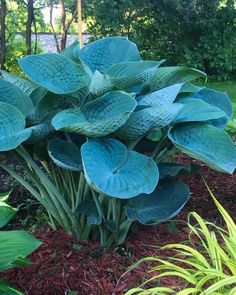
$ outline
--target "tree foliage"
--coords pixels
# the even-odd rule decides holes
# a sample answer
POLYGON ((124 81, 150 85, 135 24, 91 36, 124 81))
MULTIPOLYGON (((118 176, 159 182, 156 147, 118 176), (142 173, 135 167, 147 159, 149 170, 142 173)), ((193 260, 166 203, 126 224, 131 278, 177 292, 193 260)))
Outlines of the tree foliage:
POLYGON ((165 58, 168 64, 190 65, 205 71, 211 75, 217 75, 223 78, 227 78, 235 72, 236 66, 236 48, 235 50, 236 30, 235 24, 236 12, 233 0, 211 0, 207 1, 203 0, 149 0, 145 1, 137 0, 120 0, 112 1, 106 0, 100 1, 88 0, 84 2, 84 16, 87 22, 89 32, 94 34, 95 38, 111 35, 125 35, 139 44, 143 57, 160 59, 165 58))
POLYGON ((20 0, 8 0, 8 1, 2 1, 1 3, 0 10, 3 14, 4 9, 2 7, 4 6, 4 2, 6 3, 6 13, 4 20, 1 25, 1 32, 0 45, 1 51, 0 66, 15 74, 19 74, 23 72, 21 72, 16 59, 31 53, 37 53, 42 52, 41 46, 36 42, 32 41, 32 31, 35 35, 39 31, 45 31, 46 28, 41 10, 46 4, 46 0, 40 1, 38 0, 33 2, 33 8, 29 11, 28 1, 20 0))

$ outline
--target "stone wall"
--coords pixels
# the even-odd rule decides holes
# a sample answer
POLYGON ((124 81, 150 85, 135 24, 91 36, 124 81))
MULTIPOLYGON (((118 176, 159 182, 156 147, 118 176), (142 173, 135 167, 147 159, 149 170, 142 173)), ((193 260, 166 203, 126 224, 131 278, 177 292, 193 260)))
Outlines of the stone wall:
MULTIPOLYGON (((40 43, 42 47, 45 52, 56 52, 56 48, 54 38, 52 34, 48 33, 41 33, 37 35, 38 43, 40 43)), ((77 37, 76 35, 68 35, 67 40, 67 46, 69 45, 75 41, 77 37)), ((84 34, 83 37, 83 44, 87 42, 91 36, 92 35, 84 34)), ((32 38, 32 40, 35 40, 35 36, 33 33, 32 38)), ((60 43, 61 38, 62 37, 58 36, 58 40, 60 43)))

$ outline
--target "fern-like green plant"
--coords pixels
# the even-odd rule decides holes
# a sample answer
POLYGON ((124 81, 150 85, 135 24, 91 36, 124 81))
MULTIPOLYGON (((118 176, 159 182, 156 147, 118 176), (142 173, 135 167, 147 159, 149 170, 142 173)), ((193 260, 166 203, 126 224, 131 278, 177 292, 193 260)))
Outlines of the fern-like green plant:
POLYGON ((126 295, 138 294, 141 295, 152 295, 156 294, 161 295, 173 294, 178 295, 236 295, 236 224, 230 216, 214 196, 208 187, 209 192, 225 222, 226 228, 223 228, 205 220, 195 212, 190 213, 188 219, 188 225, 190 232, 188 243, 166 245, 160 249, 173 251, 173 257, 148 257, 143 259, 133 266, 132 268, 143 262, 148 261, 156 262, 157 265, 150 269, 150 273, 155 272, 156 274, 142 284, 139 288, 135 288, 127 292, 126 295), (152 281, 152 285, 156 279, 161 283, 161 278, 175 277, 179 288, 171 286, 163 287, 160 286, 149 288, 144 287, 152 281))

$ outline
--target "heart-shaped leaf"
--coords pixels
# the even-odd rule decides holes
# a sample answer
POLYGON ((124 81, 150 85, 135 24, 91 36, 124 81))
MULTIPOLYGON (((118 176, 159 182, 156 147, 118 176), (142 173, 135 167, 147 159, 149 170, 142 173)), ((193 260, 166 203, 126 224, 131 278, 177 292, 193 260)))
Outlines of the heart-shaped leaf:
POLYGON ((216 128, 216 127, 208 124, 198 123, 190 123, 185 125, 177 125, 169 130, 168 135, 170 139, 178 149, 184 153, 205 163, 212 168, 223 172, 232 173, 236 167, 236 149, 234 144, 232 140, 228 134, 224 130, 216 128))
POLYGON ((164 88, 147 94, 139 97, 138 102, 139 105, 152 106, 157 106, 172 103, 174 102, 183 85, 184 84, 178 83, 180 84, 175 84, 164 88))
POLYGON ((19 145, 30 137, 32 131, 28 129, 24 129, 25 127, 25 121, 24 117, 20 111, 14 107, 8 104, 0 102, 0 151, 6 151, 14 149, 19 145))
POLYGON ((57 165, 65 169, 68 169, 74 171, 82 171, 82 162, 81 158, 80 151, 76 145, 72 142, 64 141, 57 139, 53 139, 49 141, 48 146, 48 151, 49 155, 56 165, 57 165))
POLYGON ((188 200, 190 194, 188 186, 182 182, 174 180, 167 180, 161 182, 157 187, 150 195, 142 194, 135 198, 130 199, 125 209, 128 219, 132 221, 138 220, 141 224, 156 224, 170 219, 177 215, 181 210, 185 204, 188 200))
POLYGON ((184 105, 180 112, 178 114, 174 121, 175 123, 182 122, 198 122, 221 118, 225 116, 225 113, 220 109, 219 108, 198 99, 188 98, 184 98, 177 101, 180 103, 184 105))
POLYGON ((134 140, 143 135, 148 133, 151 129, 164 127, 170 124, 175 118, 183 107, 182 104, 175 103, 171 103, 163 105, 150 107, 146 107, 142 109, 134 111, 130 116, 126 124, 121 127, 116 133, 119 137, 128 140, 134 140))
POLYGON ((26 116, 28 115, 33 108, 33 104, 29 96, 19 88, 13 84, 1 78, 0 79, 0 87, 1 91, 0 96, 0 102, 8 103, 9 104, 15 107, 19 110, 22 111, 20 112, 26 116))
POLYGON ((86 180, 91 187, 100 193, 117 198, 125 199, 134 197, 141 193, 151 193, 155 188, 158 181, 159 175, 156 163, 150 158, 136 152, 127 150, 126 146, 125 146, 118 141, 113 139, 103 140, 92 140, 90 139, 82 146, 81 151, 83 164, 86 180))
POLYGON ((25 73, 32 81, 54 93, 59 94, 63 94, 72 93, 77 91, 86 86, 88 87, 90 82, 90 76, 84 68, 84 67, 74 62, 70 59, 60 54, 52 53, 47 53, 45 54, 41 54, 28 56, 19 60, 19 64, 22 69, 25 73))
POLYGON ((180 66, 177 66, 173 67, 162 67, 158 68, 155 74, 150 81, 149 86, 150 84, 150 90, 153 91, 172 85, 172 84, 189 82, 198 78, 205 78, 206 80, 206 74, 203 72, 196 69, 185 67, 180 66))
POLYGON ((90 43, 84 46, 78 53, 78 57, 89 66, 93 73, 97 70, 102 73, 106 73, 107 70, 114 64, 126 61, 137 61, 141 60, 139 52, 135 43, 131 42, 127 39, 122 37, 106 37, 108 38, 101 39, 90 43))
POLYGON ((215 118, 209 119, 209 123, 215 126, 222 128, 224 128, 228 122, 229 122, 232 117, 233 111, 231 102, 227 94, 224 92, 215 91, 215 90, 207 88, 203 88, 197 93, 191 94, 191 98, 197 99, 204 102, 216 107, 224 112, 225 116, 221 116, 220 118, 213 119, 215 118))
POLYGON ((203 88, 197 93, 195 93, 190 97, 195 98, 201 100, 220 109, 225 112, 225 113, 230 120, 231 118, 233 113, 232 106, 231 102, 228 96, 225 92, 222 92, 207 88, 203 88))
POLYGON ((116 130, 125 123, 136 106, 136 102, 134 98, 124 92, 114 91, 115 92, 110 92, 99 98, 86 104, 79 110, 71 109, 63 111, 55 116, 52 121, 52 124, 56 130, 62 130, 68 132, 75 132, 91 137, 99 137, 108 135, 116 130))

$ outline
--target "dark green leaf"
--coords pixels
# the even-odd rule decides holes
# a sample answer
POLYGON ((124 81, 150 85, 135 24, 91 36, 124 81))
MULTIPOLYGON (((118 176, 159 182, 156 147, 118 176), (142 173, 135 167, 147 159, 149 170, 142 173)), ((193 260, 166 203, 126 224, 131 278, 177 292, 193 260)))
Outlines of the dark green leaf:
POLYGON ((142 194, 135 198, 130 199, 126 208, 126 213, 129 220, 133 221, 137 220, 143 224, 156 224, 161 222, 166 221, 176 216, 180 211, 188 200, 190 194, 188 186, 182 182, 173 180, 167 180, 161 182, 155 190, 150 195, 142 194))

